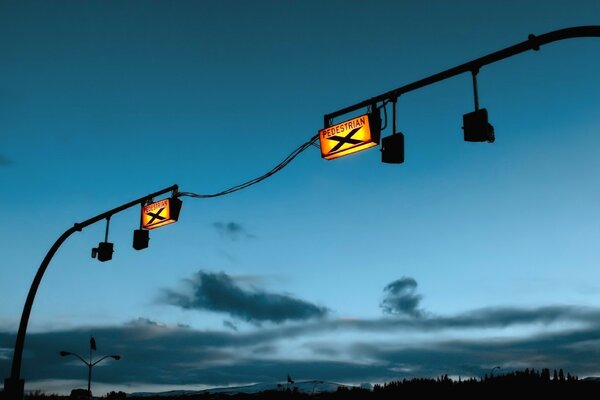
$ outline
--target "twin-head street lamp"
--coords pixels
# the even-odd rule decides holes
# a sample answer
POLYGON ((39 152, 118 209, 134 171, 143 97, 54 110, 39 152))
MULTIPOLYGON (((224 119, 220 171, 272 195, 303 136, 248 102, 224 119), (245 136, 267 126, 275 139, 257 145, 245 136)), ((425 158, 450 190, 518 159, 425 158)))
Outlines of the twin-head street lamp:
POLYGON ((90 352, 89 361, 87 361, 82 357, 78 354, 66 351, 60 351, 59 354, 63 357, 72 355, 76 357, 86 365, 88 366, 88 383, 87 390, 88 398, 91 398, 91 386, 92 368, 101 362, 106 359, 111 358, 118 361, 122 357, 119 355, 105 355, 94 361, 92 357, 92 352, 96 350, 96 342, 93 336, 90 340, 90 352))

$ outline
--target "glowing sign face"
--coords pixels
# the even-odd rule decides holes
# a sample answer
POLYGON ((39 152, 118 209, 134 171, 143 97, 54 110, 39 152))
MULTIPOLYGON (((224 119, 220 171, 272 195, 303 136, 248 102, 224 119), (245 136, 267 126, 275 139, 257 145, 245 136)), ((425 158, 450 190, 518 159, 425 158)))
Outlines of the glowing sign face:
POLYGON ((146 205, 142 207, 142 212, 141 216, 143 229, 149 230, 173 223, 177 221, 181 207, 182 201, 176 198, 169 198, 146 205))
POLYGON ((347 155, 378 145, 380 137, 380 120, 372 114, 366 114, 356 118, 325 128, 319 131, 320 146, 322 157, 326 159, 333 159, 347 155))

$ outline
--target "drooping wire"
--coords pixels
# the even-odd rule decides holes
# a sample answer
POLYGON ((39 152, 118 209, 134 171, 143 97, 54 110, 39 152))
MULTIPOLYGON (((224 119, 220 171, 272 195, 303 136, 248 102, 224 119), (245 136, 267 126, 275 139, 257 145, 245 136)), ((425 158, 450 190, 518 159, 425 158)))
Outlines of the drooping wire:
POLYGON ((319 136, 315 135, 306 142, 301 145, 293 151, 282 161, 272 169, 264 174, 258 177, 220 192, 209 194, 199 194, 191 192, 179 192, 177 196, 184 196, 196 198, 210 198, 222 196, 241 190, 258 183, 270 177, 284 168, 293 160, 304 151, 310 147, 317 140, 319 136))

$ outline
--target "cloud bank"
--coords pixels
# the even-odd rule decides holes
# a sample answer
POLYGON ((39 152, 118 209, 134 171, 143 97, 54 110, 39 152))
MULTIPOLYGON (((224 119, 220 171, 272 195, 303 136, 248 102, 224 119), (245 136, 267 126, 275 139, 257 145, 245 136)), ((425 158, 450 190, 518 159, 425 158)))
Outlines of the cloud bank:
MULTIPOLYGON (((122 359, 94 372, 94 382, 123 387, 133 383, 138 387, 160 385, 184 386, 195 390, 199 385, 211 387, 259 382, 285 381, 288 372, 298 380, 317 379, 341 382, 378 382, 414 377, 432 377, 444 374, 479 377, 487 373, 493 366, 500 365, 503 371, 527 368, 560 368, 580 376, 597 375, 597 350, 600 343, 600 308, 555 305, 535 308, 501 307, 480 308, 453 315, 439 316, 423 312, 419 307, 420 296, 416 294, 417 282, 406 276, 384 287, 384 305, 390 309, 389 315, 381 318, 361 319, 332 318, 323 308, 288 296, 242 287, 230 275, 200 271, 187 281, 191 296, 171 291, 167 297, 173 304, 185 308, 220 311, 244 320, 278 322, 267 326, 241 327, 226 319, 221 329, 198 330, 182 324, 171 326, 146 318, 139 318, 121 326, 95 327, 28 334, 22 374, 28 382, 66 382, 82 375, 81 364, 58 356, 58 351, 63 350, 86 354, 90 335, 96 338, 99 354, 120 354, 122 359)), ((9 375, 14 332, 0 332, 0 374, 9 375)))
MULTIPOLYGON (((452 317, 434 318, 426 324, 420 319, 405 319, 403 325, 398 318, 350 321, 339 319, 303 322, 248 331, 216 330, 200 330, 179 326, 171 326, 141 318, 121 326, 88 328, 28 334, 23 370, 25 380, 69 380, 82 376, 82 364, 58 356, 59 349, 86 354, 90 335, 96 338, 99 354, 120 354, 123 359, 94 371, 94 381, 124 385, 131 382, 155 384, 216 386, 268 381, 284 381, 288 372, 296 379, 319 379, 346 382, 382 381, 418 376, 435 376, 445 373, 467 376, 483 376, 493 365, 501 365, 503 370, 546 367, 563 369, 581 376, 597 371, 597 349, 600 342, 600 309, 555 306, 525 310, 510 308, 480 309, 452 317), (509 336, 499 339, 468 334, 490 326, 528 326, 541 323, 557 323, 564 327, 572 323, 576 326, 553 332, 541 330, 537 333, 509 336), (436 331, 435 340, 421 341, 404 337, 409 321, 417 332, 436 331), (443 332, 447 326, 463 327, 463 339, 444 337, 443 332), (372 331, 393 333, 395 341, 373 340, 372 331), (342 342, 338 336, 353 332, 359 333, 342 342), (291 357, 297 351, 302 351, 302 357, 291 357)), ((0 332, 0 375, 9 376, 11 351, 15 333, 0 332)))

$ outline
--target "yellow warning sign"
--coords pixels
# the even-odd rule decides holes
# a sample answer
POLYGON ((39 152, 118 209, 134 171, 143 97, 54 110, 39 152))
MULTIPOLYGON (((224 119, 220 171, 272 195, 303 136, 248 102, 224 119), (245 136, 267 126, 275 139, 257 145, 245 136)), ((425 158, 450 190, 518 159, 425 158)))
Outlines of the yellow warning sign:
POLYGON ((373 121, 373 114, 366 114, 356 118, 325 128, 319 131, 320 146, 322 157, 326 159, 333 159, 347 155, 378 145, 380 133, 379 121, 373 121))
POLYGON ((176 198, 168 198, 163 200, 146 205, 142 207, 142 227, 148 230, 160 227, 177 221, 182 202, 176 198))

